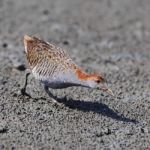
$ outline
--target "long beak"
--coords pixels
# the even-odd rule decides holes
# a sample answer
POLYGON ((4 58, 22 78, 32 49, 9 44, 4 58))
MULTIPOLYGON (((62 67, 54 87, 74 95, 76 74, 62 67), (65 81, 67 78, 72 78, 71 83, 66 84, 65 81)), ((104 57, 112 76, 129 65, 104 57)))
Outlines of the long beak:
POLYGON ((114 93, 112 92, 113 91, 108 88, 106 91, 108 94, 114 97, 115 97, 114 93))
POLYGON ((106 86, 104 86, 100 89, 105 92, 106 92, 110 95, 114 97, 115 97, 115 96, 111 89, 110 89, 106 86))

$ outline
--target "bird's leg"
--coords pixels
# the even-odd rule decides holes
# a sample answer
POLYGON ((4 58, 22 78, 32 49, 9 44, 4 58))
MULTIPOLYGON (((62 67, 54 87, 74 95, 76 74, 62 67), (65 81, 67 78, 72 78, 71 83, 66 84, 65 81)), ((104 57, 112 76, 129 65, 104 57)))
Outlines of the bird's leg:
POLYGON ((30 74, 30 72, 27 72, 25 78, 25 82, 23 88, 21 90, 21 94, 24 95, 31 97, 27 92, 26 94, 26 89, 28 82, 28 78, 30 74))
POLYGON ((49 87, 45 85, 44 84, 44 89, 48 95, 52 98, 54 103, 58 103, 57 98, 57 97, 52 94, 49 90, 49 87))

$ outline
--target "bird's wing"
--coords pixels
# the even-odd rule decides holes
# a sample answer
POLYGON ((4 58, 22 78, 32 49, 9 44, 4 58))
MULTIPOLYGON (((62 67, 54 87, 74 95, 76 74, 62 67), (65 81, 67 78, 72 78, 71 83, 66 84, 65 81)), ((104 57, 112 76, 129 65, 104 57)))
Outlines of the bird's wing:
POLYGON ((34 38, 36 42, 35 49, 35 51, 38 53, 42 55, 43 55, 44 58, 48 60, 47 61, 55 63, 58 65, 60 64, 61 66, 64 65, 67 67, 72 64, 74 64, 74 63, 69 54, 67 51, 53 44, 46 42, 35 37, 34 38))
MULTIPOLYGON (((64 73, 69 71, 67 70, 74 69, 75 69, 76 65, 75 64, 69 55, 65 50, 60 48, 60 47, 54 45, 41 40, 35 37, 34 36, 34 41, 32 44, 32 52, 36 59, 36 64, 32 71, 36 76, 36 77, 40 79, 44 78, 48 78, 56 76, 58 76, 60 72, 66 74, 64 73)), ((30 51, 29 53, 31 53, 30 51)), ((33 57, 32 59, 34 59, 33 57)))
POLYGON ((67 58, 71 58, 70 57, 67 51, 63 49, 58 46, 57 46, 54 44, 47 42, 46 42, 42 40, 37 38, 38 37, 33 37, 36 43, 37 47, 41 48, 42 50, 47 51, 54 53, 54 54, 59 56, 63 58, 63 57, 67 58))
POLYGON ((67 57, 63 57, 63 59, 61 59, 61 57, 57 55, 55 55, 55 54, 48 51, 47 50, 45 54, 44 52, 41 58, 37 64, 33 69, 33 73, 35 73, 36 77, 41 80, 46 80, 50 81, 54 80, 56 81, 61 80, 62 76, 65 76, 62 78, 66 78, 64 77, 69 73, 73 72, 76 65, 73 63, 72 59, 71 59, 67 57), (65 61, 63 60, 64 58, 65 60, 65 61))

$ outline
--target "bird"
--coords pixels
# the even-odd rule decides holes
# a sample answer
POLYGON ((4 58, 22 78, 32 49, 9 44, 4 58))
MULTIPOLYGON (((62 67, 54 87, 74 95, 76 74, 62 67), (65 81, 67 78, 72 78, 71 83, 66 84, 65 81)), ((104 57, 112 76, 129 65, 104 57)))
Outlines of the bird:
POLYGON ((69 54, 66 50, 59 47, 54 44, 45 41, 33 36, 33 37, 26 35, 24 37, 24 42, 25 52, 28 64, 28 71, 26 74, 25 83, 22 89, 21 90, 21 94, 30 96, 29 95, 26 91, 26 89, 28 81, 28 77, 31 73, 35 78, 36 79, 41 81, 41 82, 44 86, 45 91, 51 96, 56 103, 56 97, 50 91, 49 89, 59 89, 66 88, 74 86, 78 86, 95 89, 102 90, 100 91, 106 92, 111 95, 114 96, 113 92, 108 88, 106 80, 102 74, 89 74, 87 73, 73 61, 69 54))

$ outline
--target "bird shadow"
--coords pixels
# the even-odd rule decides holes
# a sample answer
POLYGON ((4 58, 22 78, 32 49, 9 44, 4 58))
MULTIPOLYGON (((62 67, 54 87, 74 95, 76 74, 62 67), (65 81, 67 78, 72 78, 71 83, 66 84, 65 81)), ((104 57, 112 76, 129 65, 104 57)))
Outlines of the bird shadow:
POLYGON ((79 100, 69 99, 68 101, 66 97, 61 98, 55 97, 55 99, 58 103, 62 103, 69 108, 74 109, 75 109, 85 112, 92 112, 103 115, 104 116, 106 116, 118 121, 121 121, 125 123, 133 123, 135 124, 140 123, 134 119, 132 119, 128 118, 121 114, 121 115, 117 112, 108 107, 106 104, 101 103, 97 102, 92 102, 79 100))

